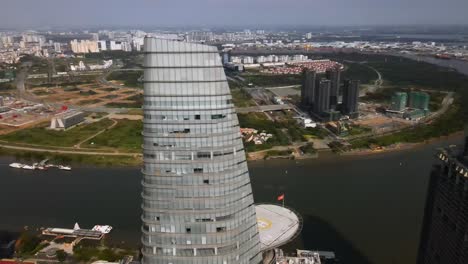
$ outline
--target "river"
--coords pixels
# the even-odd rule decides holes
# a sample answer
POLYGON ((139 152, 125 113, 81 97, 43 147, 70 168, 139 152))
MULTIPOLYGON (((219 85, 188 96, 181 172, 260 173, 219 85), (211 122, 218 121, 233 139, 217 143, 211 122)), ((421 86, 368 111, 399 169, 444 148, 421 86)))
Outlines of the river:
MULTIPOLYGON (((328 154, 314 160, 295 161, 283 160, 258 161, 249 163, 256 202, 274 202, 278 194, 285 193, 285 203, 300 212, 305 220, 302 234, 286 248, 291 250, 297 248, 328 250, 335 251, 343 263, 372 264, 414 264, 429 173, 433 162, 434 148, 458 141, 450 140, 420 147, 412 150, 368 156, 345 157, 328 154)), ((137 244, 139 239, 140 173, 138 168, 108 168, 76 167, 70 172, 50 170, 46 172, 14 170, 7 165, 15 159, 7 157, 0 160, 0 229, 19 230, 25 226, 30 228, 47 227, 72 227, 76 221, 86 229, 95 224, 110 224, 116 228, 110 236, 119 243, 137 244)))

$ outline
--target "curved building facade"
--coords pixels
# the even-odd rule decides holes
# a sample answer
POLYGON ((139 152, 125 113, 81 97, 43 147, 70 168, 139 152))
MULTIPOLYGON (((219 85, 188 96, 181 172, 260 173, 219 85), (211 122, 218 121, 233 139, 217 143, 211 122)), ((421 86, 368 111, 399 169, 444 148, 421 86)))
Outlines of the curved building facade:
POLYGON ((216 47, 197 44, 150 38, 145 38, 144 77, 144 157, 142 203, 143 212, 142 241, 143 264, 178 264, 187 263, 202 264, 257 263, 261 262, 260 248, 252 190, 237 117, 219 55, 216 47))

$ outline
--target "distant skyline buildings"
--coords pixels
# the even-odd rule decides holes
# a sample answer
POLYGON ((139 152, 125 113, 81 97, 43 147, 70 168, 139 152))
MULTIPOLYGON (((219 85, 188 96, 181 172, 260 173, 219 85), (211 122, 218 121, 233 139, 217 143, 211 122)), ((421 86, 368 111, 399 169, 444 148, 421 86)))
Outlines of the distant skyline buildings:
POLYGON ((0 12, 0 25, 5 27, 26 26, 68 26, 101 25, 180 26, 197 25, 201 26, 224 25, 358 25, 407 24, 468 24, 468 17, 465 12, 468 8, 468 1, 462 0, 415 0, 411 1, 397 0, 392 1, 380 0, 357 0, 353 1, 341 0, 328 1, 324 0, 311 1, 305 0, 293 0, 289 1, 273 0, 268 1, 262 0, 215 1, 209 0, 190 1, 186 0, 174 0, 148 1, 144 0, 126 1, 113 1, 111 6, 107 1, 98 1, 84 0, 73 6, 70 1, 50 0, 39 1, 27 0, 4 0, 0 12), (310 9, 322 10, 310 17, 310 9), (113 16, 105 16, 106 12, 112 12, 113 16))

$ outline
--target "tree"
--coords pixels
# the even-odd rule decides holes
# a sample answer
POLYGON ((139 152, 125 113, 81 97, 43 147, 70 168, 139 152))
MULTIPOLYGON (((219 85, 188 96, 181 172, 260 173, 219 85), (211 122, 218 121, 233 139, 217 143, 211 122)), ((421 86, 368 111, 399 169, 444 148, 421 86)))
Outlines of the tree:
POLYGON ((64 262, 67 259, 68 255, 64 250, 57 250, 56 253, 57 260, 60 262, 64 262))

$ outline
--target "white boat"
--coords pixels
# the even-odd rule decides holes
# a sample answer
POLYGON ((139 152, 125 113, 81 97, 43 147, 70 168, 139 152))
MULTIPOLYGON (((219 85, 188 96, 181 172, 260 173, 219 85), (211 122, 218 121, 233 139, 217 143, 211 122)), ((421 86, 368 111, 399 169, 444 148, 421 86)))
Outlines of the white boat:
POLYGON ((35 170, 35 166, 25 165, 21 168, 23 169, 28 170, 35 170))
POLYGON ((67 166, 60 165, 57 167, 61 170, 71 171, 71 167, 67 166))
POLYGON ((19 163, 12 163, 8 165, 11 167, 14 168, 22 168, 26 165, 19 163))
POLYGON ((113 228, 112 226, 106 225, 96 225, 91 229, 94 231, 98 231, 102 233, 102 234, 106 234, 110 233, 110 232, 113 228))

